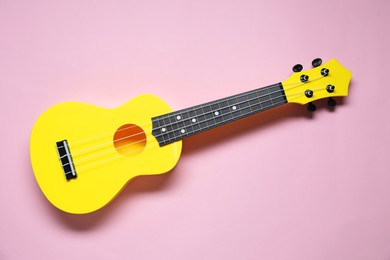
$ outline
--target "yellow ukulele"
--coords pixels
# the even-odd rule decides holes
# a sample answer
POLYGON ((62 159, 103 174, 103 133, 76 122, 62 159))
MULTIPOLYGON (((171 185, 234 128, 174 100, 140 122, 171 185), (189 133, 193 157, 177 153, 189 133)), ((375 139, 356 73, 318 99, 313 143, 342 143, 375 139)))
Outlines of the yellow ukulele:
POLYGON ((339 96, 347 96, 351 73, 334 59, 325 64, 318 58, 312 62, 314 69, 303 71, 300 63, 293 67, 294 72, 286 81, 225 98, 173 112, 165 102, 153 95, 141 95, 114 109, 107 109, 82 103, 70 102, 59 104, 50 108, 41 115, 34 125, 31 135, 30 146, 31 162, 37 182, 47 199, 58 208, 66 212, 79 214, 92 212, 109 203, 132 178, 141 175, 152 175, 164 173, 172 169, 177 163, 181 153, 182 139, 242 118, 288 103, 309 104, 307 109, 314 111, 315 107, 311 102, 318 99, 329 98, 328 104, 332 106, 336 104, 332 97, 339 96))

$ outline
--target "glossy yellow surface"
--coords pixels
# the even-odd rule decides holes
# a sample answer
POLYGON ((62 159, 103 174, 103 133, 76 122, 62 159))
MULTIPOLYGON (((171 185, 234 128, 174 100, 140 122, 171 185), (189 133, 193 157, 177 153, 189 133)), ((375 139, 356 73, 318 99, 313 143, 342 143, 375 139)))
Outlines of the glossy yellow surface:
POLYGON ((165 173, 175 166, 180 156, 182 145, 181 140, 166 146, 159 147, 157 140, 151 135, 152 127, 151 117, 171 112, 170 107, 160 99, 151 95, 141 95, 131 100, 118 108, 108 109, 76 102, 61 103, 45 111, 39 118, 33 128, 30 141, 30 152, 32 165, 36 179, 41 189, 49 201, 58 208, 66 212, 79 214, 95 211, 110 202, 133 177, 141 175, 149 175, 165 173), (135 144, 136 149, 132 151, 121 150, 117 151, 114 145, 114 135, 120 127, 128 124, 138 126, 144 131, 146 138, 146 145, 144 141, 135 144), (68 140, 78 177, 74 179, 66 180, 56 148, 56 141, 68 140))
POLYGON ((288 102, 304 104, 320 99, 329 97, 344 96, 348 96, 348 87, 352 76, 351 72, 342 66, 336 59, 333 59, 328 62, 318 67, 308 70, 295 73, 282 83, 288 102), (334 85, 335 89, 333 93, 330 93, 325 89, 328 84, 334 85), (313 97, 309 98, 304 95, 306 90, 311 90, 314 92, 313 97), (329 69, 329 75, 325 77, 321 75, 321 70, 324 68, 329 69), (309 76, 308 82, 302 83, 300 79, 301 75, 305 75, 309 76))

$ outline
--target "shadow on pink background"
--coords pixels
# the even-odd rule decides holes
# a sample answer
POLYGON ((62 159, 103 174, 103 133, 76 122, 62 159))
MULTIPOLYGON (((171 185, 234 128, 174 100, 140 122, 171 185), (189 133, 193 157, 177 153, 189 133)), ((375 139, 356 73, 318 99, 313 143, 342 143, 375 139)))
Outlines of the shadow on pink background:
POLYGON ((390 145, 389 89, 386 78, 389 73, 389 3, 385 1, 234 1, 211 1, 62 1, 0 1, 0 82, 2 101, 0 206, 0 259, 311 259, 358 259, 378 260, 390 259, 390 167, 388 157, 390 145), (337 100, 338 106, 332 111, 326 105, 326 100, 316 102, 318 110, 312 115, 302 106, 290 104, 185 140, 182 157, 176 168, 166 175, 135 178, 111 204, 99 211, 85 215, 72 215, 61 212, 47 202, 35 181, 29 161, 29 134, 36 118, 48 107, 63 101, 79 101, 106 107, 115 107, 141 93, 153 93, 167 101, 176 110, 281 81, 289 77, 293 64, 302 63, 308 69, 312 59, 319 56, 325 61, 335 57, 353 73, 349 97, 337 100))

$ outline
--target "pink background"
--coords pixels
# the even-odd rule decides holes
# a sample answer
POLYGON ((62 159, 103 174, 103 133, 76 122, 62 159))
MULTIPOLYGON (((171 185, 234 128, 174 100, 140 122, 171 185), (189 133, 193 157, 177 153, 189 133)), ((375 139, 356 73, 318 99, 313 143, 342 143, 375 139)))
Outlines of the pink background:
POLYGON ((390 72, 389 1, 298 0, 294 1, 220 1, 214 0, 182 1, 1 1, 0 6, 1 167, 0 192, 0 259, 295 259, 390 260, 390 176, 389 153, 390 143, 389 88, 386 77, 390 72), (140 178, 131 183, 110 205, 95 213, 81 216, 60 212, 46 201, 34 179, 29 160, 29 133, 36 119, 46 108, 63 101, 80 101, 107 107, 115 107, 141 93, 153 93, 164 99, 176 110, 284 80, 290 75, 292 64, 301 63, 308 69, 312 59, 319 56, 325 61, 335 57, 354 74, 349 95, 332 113, 323 101, 317 102, 318 110, 311 116, 304 106, 289 105, 184 141, 182 157, 176 168, 167 175, 140 178))

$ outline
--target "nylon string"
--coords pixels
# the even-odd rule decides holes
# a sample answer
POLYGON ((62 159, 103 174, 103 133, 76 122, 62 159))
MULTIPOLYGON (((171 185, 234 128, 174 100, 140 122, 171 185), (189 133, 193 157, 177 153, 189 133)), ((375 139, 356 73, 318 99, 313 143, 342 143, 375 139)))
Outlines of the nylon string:
MULTIPOLYGON (((120 156, 116 150, 111 148, 110 149, 88 157, 89 158, 78 159, 74 158, 74 164, 81 165, 82 165, 81 161, 85 161, 96 160, 96 158, 101 157, 104 155, 107 157, 102 160, 100 160, 81 167, 77 167, 76 170, 78 173, 83 172, 85 172, 96 167, 100 167, 108 163, 109 163, 113 162, 117 160, 127 158, 123 156, 120 156)), ((148 144, 144 147, 139 148, 123 154, 124 155, 130 155, 134 153, 136 153, 142 150, 148 150, 157 148, 161 148, 160 147, 157 141, 153 144, 148 144)), ((122 148, 126 146, 129 146, 142 141, 146 141, 147 139, 148 138, 141 140, 136 142, 124 145, 117 148, 118 149, 122 148)), ((293 100, 300 97, 301 96, 296 97, 289 100, 293 100)), ((285 104, 284 101, 280 102, 277 103, 281 103, 285 104)), ((152 137, 153 136, 149 134, 148 136, 152 137)), ((302 97, 305 94, 301 94, 302 97)), ((252 113, 247 113, 248 115, 252 113)))
MULTIPOLYGON (((117 132, 127 130, 134 127, 148 126, 150 128, 143 128, 144 132, 140 132, 129 136, 114 140, 116 142, 141 134, 145 134, 147 138, 138 140, 138 141, 123 145, 113 149, 112 145, 112 141, 96 145, 75 151, 72 155, 74 164, 81 165, 88 161, 107 155, 109 157, 103 160, 86 165, 83 167, 77 167, 75 171, 82 172, 98 165, 102 165, 115 159, 126 158, 118 154, 117 150, 127 146, 130 146, 147 140, 148 138, 153 137, 150 126, 152 126, 151 121, 143 122, 141 124, 135 125, 117 130, 117 132), (93 149, 101 147, 109 144, 110 148, 104 151, 87 156, 81 159, 82 154, 87 154, 93 149), (109 156, 112 152, 115 155, 109 156)), ((284 100, 273 104, 272 100, 281 97, 285 97, 285 95, 281 95, 273 98, 269 95, 280 92, 280 90, 274 92, 270 93, 250 99, 234 104, 237 105, 267 96, 270 96, 272 105, 265 107, 261 107, 261 110, 255 112, 260 112, 279 103, 284 103, 284 100)), ((152 149, 159 147, 158 142, 151 144, 147 144, 144 146, 126 153, 121 153, 124 155, 129 155, 137 152, 141 150, 152 149)), ((73 142, 71 145, 83 143, 105 137, 113 134, 111 132, 73 142)), ((290 88, 283 87, 284 92, 304 84, 305 83, 294 83, 290 88)), ((229 119, 229 121, 248 115, 253 114, 252 110, 251 112, 244 114, 240 113, 240 115, 229 119)), ((297 97, 290 98, 290 101, 305 95, 300 92, 300 93, 289 94, 297 97)), ((198 124, 202 122, 210 121, 210 118, 202 121, 197 121, 198 124)), ((209 112, 197 115, 196 117, 211 113, 209 112)), ((208 127, 200 128, 196 131, 202 131, 208 127)), ((220 108, 221 109, 231 107, 231 105, 220 108)), ((243 109, 240 108, 233 112, 237 112, 243 109)), ((197 132, 195 131, 191 132, 186 132, 191 134, 197 132)), ((323 77, 319 77, 311 81, 313 81, 323 77)), ((258 103, 261 104, 270 101, 267 101, 258 103)), ((325 89, 323 87, 315 90, 325 89)), ((161 136, 163 134, 154 136, 155 137, 161 136)), ((249 104, 249 109, 253 106, 249 104)), ((162 118, 168 115, 168 114, 162 116, 162 118)), ((174 124, 173 123, 166 125, 166 126, 174 124)), ((167 135, 168 132, 162 133, 167 135)), ((233 113, 232 111, 227 114, 233 113)), ((170 132, 176 131, 174 130, 170 132)))

